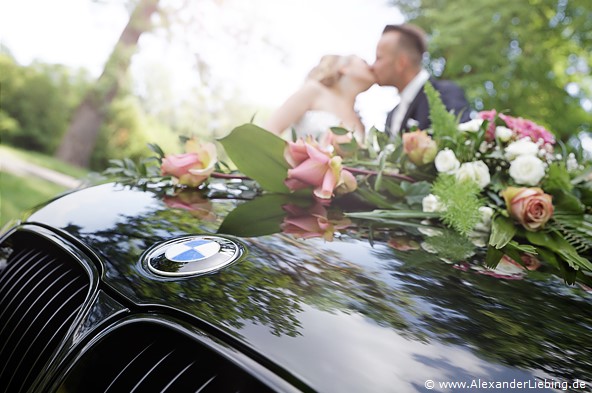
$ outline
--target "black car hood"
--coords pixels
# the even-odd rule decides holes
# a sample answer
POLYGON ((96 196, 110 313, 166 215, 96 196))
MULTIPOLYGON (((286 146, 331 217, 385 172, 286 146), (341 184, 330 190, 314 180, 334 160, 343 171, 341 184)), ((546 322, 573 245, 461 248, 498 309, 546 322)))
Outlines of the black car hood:
POLYGON ((423 391, 427 380, 435 381, 435 391, 455 390, 438 387, 440 382, 467 381, 467 386, 492 382, 523 383, 548 389, 552 381, 592 380, 592 354, 590 343, 592 328, 592 297, 579 287, 569 287, 555 278, 537 273, 520 280, 506 280, 459 269, 437 258, 427 258, 419 251, 398 251, 380 241, 372 241, 348 231, 331 242, 316 238, 303 240, 281 233, 237 238, 249 252, 243 259, 214 274, 185 278, 158 278, 147 271, 143 257, 154 246, 178 236, 217 233, 224 218, 243 201, 222 199, 192 201, 191 210, 183 210, 159 193, 109 183, 65 195, 33 213, 28 220, 66 232, 78 239, 101 257, 105 283, 137 305, 154 306, 178 310, 218 330, 299 377, 317 391, 423 391))

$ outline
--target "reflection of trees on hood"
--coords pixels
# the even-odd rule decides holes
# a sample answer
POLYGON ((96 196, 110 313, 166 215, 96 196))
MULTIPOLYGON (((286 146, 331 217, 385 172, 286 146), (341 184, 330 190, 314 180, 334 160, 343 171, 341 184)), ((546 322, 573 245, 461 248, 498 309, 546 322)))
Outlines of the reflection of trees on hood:
MULTIPOLYGON (((410 302, 404 293, 395 291, 377 277, 359 266, 344 260, 343 256, 333 252, 324 251, 320 253, 314 242, 295 240, 289 236, 277 235, 266 237, 260 241, 254 238, 242 241, 247 243, 248 254, 245 259, 218 273, 189 279, 160 281, 146 278, 139 265, 141 254, 156 243, 181 235, 215 232, 218 222, 200 221, 183 211, 165 208, 142 216, 126 217, 109 230, 90 233, 80 233, 72 228, 71 233, 88 243, 108 261, 106 275, 110 281, 119 283, 116 288, 132 298, 139 297, 148 301, 155 299, 176 299, 193 314, 202 319, 219 321, 225 325, 241 328, 244 321, 268 326, 275 335, 297 335, 300 326, 296 314, 301 311, 301 301, 326 311, 356 312, 384 326, 389 326, 404 331, 409 331, 410 327, 400 313, 400 309, 410 309, 410 302)), ((221 210, 216 213, 222 217, 225 213, 219 205, 213 204, 221 210)))
MULTIPOLYGON (((249 252, 244 259, 215 274, 179 280, 148 278, 140 265, 142 254, 156 243, 187 234, 214 233, 235 202, 213 203, 217 221, 200 220, 185 211, 163 207, 140 216, 124 217, 107 230, 90 233, 72 226, 65 229, 89 245, 107 261, 105 275, 115 288, 133 299, 139 298, 148 303, 158 300, 203 320, 227 327, 227 333, 238 336, 244 324, 260 324, 268 327, 273 334, 295 336, 301 329, 299 316, 305 304, 326 312, 358 314, 416 340, 434 340, 471 347, 482 357, 507 365, 544 370, 551 375, 567 379, 591 379, 592 362, 589 349, 583 345, 592 330, 591 301, 543 272, 531 272, 526 281, 508 281, 454 269, 433 255, 420 250, 402 252, 387 247, 388 231, 376 235, 374 249, 368 257, 381 264, 369 268, 341 253, 322 246, 322 240, 299 240, 280 234, 242 239, 249 252), (385 276, 385 267, 392 273, 385 276)), ((364 243, 367 235, 362 227, 338 240, 363 247, 353 236, 359 236, 364 243)), ((420 236, 414 229, 410 236, 420 236)))
POLYGON ((588 294, 579 295, 578 290, 568 288, 555 277, 544 276, 540 281, 536 281, 537 273, 532 274, 534 279, 509 281, 454 269, 442 261, 434 260, 434 256, 421 251, 402 252, 393 250, 380 253, 381 258, 388 260, 398 259, 406 262, 399 264, 391 264, 392 274, 402 285, 402 289, 412 297, 424 300, 431 305, 430 310, 419 315, 417 327, 440 340, 474 348, 480 356, 508 365, 529 369, 541 369, 553 376, 567 380, 581 379, 592 380, 592 353, 590 347, 581 345, 588 342, 592 328, 592 300, 588 294))
POLYGON ((376 275, 353 263, 344 259, 343 255, 327 250, 320 252, 315 242, 296 240, 286 235, 281 235, 264 239, 265 241, 254 241, 248 244, 249 252, 259 260, 263 260, 272 267, 275 274, 289 279, 291 291, 308 304, 312 305, 319 309, 330 312, 358 313, 373 320, 380 325, 395 328, 402 334, 410 333, 416 338, 422 337, 420 332, 413 330, 407 319, 402 316, 402 311, 409 312, 413 307, 413 302, 404 292, 396 291, 376 275))
POLYGON ((156 280, 146 278, 139 265, 141 254, 156 243, 189 233, 210 233, 215 231, 213 223, 200 223, 192 216, 168 209, 155 212, 149 216, 127 217, 127 221, 116 224, 110 230, 84 234, 72 232, 100 253, 105 260, 111 262, 106 265, 106 277, 113 283, 118 283, 117 289, 132 298, 138 297, 148 302, 160 299, 169 302, 178 308, 186 308, 198 318, 211 321, 219 321, 223 324, 238 328, 242 327, 244 320, 269 326, 275 335, 285 334, 292 336, 297 334, 298 322, 294 315, 300 311, 298 299, 287 288, 290 280, 246 259, 216 274, 180 280, 156 280), (186 225, 192 229, 185 232, 175 230, 186 225), (171 221, 179 222, 178 226, 172 227, 171 221))

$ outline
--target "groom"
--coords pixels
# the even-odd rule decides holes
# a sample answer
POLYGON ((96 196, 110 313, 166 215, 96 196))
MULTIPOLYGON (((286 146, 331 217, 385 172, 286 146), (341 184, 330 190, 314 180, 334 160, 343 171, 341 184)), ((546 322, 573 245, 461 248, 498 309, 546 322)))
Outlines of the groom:
POLYGON ((391 136, 404 132, 415 126, 422 130, 427 129, 431 125, 428 101, 423 89, 424 84, 429 80, 434 87, 440 94, 442 100, 448 110, 452 110, 455 115, 461 114, 460 123, 470 120, 469 113, 469 106, 462 89, 453 82, 432 78, 422 66, 422 57, 427 48, 425 32, 417 26, 409 24, 401 25, 387 25, 384 29, 376 49, 376 60, 372 67, 378 84, 382 86, 393 86, 397 88, 400 96, 400 103, 388 114, 384 132, 391 136))

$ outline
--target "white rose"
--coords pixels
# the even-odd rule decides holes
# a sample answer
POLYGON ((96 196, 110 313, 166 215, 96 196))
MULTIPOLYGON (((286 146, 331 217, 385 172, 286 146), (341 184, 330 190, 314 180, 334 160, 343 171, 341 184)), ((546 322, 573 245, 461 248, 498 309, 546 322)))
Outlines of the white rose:
POLYGON ((545 164, 538 157, 525 155, 517 158, 510 165, 509 173, 512 178, 517 184, 533 186, 537 185, 545 175, 545 164))
POLYGON ((440 212, 445 210, 445 206, 442 203, 440 199, 436 196, 432 194, 430 194, 423 198, 422 203, 422 208, 423 212, 440 212))
POLYGON ((458 130, 462 132, 477 132, 480 128, 484 120, 482 119, 474 119, 467 122, 459 124, 458 126, 458 130))
POLYGON ((494 212, 492 208, 488 206, 483 206, 479 208, 479 212, 481 213, 481 220, 480 222, 476 224, 474 229, 477 231, 485 232, 489 232, 490 231, 491 223, 493 215, 494 212))
POLYGON ((506 127, 502 126, 498 126, 495 130, 495 137, 499 139, 503 142, 508 142, 514 134, 512 130, 506 127))
POLYGON ((508 145, 505 150, 505 154, 507 159, 511 161, 520 156, 535 156, 539 153, 539 148, 537 144, 533 142, 528 138, 524 138, 508 145))
POLYGON ((438 172, 449 173, 453 173, 460 167, 460 163, 457 159, 454 152, 446 147, 445 149, 440 151, 437 155, 434 160, 435 166, 438 172))
POLYGON ((482 161, 476 161, 462 164, 456 173, 456 180, 461 181, 468 179, 475 181, 481 189, 485 188, 490 182, 491 178, 490 179, 489 169, 486 164, 482 161))

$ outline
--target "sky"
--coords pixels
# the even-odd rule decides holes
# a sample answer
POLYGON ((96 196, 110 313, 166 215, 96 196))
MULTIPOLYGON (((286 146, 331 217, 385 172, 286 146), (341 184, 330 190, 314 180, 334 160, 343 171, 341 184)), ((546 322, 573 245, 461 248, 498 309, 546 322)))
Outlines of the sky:
MULTIPOLYGON (((271 108, 279 106, 302 82, 305 76, 324 54, 357 54, 370 63, 374 61, 375 47, 385 24, 402 22, 403 18, 396 8, 388 5, 387 0, 193 0, 186 13, 186 17, 195 16, 203 34, 192 37, 197 27, 185 33, 186 43, 167 42, 162 35, 144 34, 141 38, 138 52, 132 63, 132 73, 140 76, 156 63, 169 71, 175 92, 183 96, 199 77, 193 66, 197 55, 206 60, 216 78, 223 81, 230 90, 237 88, 250 103, 271 108), (242 29, 249 32, 250 42, 237 48, 235 40, 229 38, 228 31, 242 29)), ((20 64, 27 65, 34 60, 88 69, 93 76, 98 76, 129 17, 122 0, 101 1, 79 0, 4 0, 0 6, 0 40, 11 52, 20 64)), ((376 125, 381 129, 387 112, 395 105, 397 98, 395 89, 375 87, 360 95, 356 105, 367 126, 376 125)), ((176 0, 160 0, 165 4, 175 5, 176 0)))

